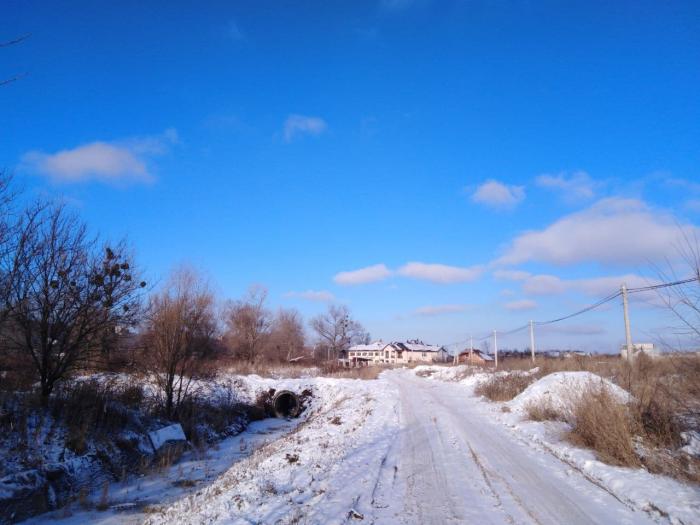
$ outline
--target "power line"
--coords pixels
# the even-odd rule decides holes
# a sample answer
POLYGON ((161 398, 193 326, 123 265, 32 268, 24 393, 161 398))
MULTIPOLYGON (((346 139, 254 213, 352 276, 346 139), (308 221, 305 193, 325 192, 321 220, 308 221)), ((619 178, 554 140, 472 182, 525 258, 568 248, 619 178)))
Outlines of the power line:
POLYGON ((580 310, 571 314, 558 318, 546 321, 536 321, 532 324, 539 325, 544 325, 551 324, 572 318, 597 308, 621 295, 621 291, 618 291, 604 298, 599 301, 580 310))
POLYGON ((663 283, 644 287, 632 288, 628 288, 628 293, 635 293, 669 287, 699 281, 700 277, 696 276, 691 278, 683 280, 673 282, 669 283, 663 283))
MULTIPOLYGON (((534 325, 542 326, 559 322, 578 316, 593 310, 613 300, 622 295, 622 292, 619 290, 582 309, 570 314, 558 318, 545 321, 533 321, 534 325)), ((631 288, 626 289, 628 293, 636 293, 680 285, 700 281, 700 275, 687 279, 643 287, 631 288)), ((498 334, 505 336, 519 332, 529 327, 529 323, 508 331, 497 331, 498 334)), ((494 334, 490 332, 482 337, 474 337, 472 341, 479 342, 489 339, 494 334)), ((470 340, 464 340, 448 344, 443 346, 452 346, 466 343, 470 340)))

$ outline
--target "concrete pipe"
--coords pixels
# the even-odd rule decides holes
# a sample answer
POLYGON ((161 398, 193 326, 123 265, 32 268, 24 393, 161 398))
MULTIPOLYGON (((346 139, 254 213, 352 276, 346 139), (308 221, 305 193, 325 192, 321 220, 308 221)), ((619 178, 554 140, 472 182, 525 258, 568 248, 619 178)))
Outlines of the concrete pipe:
POLYGON ((299 415, 301 407, 299 397, 294 393, 287 390, 283 390, 275 393, 272 403, 273 412, 277 418, 285 418, 296 417, 299 415))

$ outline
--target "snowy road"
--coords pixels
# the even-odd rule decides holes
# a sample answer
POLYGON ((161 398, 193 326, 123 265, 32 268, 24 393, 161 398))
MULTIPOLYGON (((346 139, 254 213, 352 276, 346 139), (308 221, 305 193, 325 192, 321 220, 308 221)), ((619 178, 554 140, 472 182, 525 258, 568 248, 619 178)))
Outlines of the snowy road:
POLYGON ((475 399, 465 396, 465 390, 456 384, 422 379, 410 374, 398 372, 385 376, 398 387, 400 403, 400 431, 384 462, 373 500, 375 523, 439 524, 486 523, 582 524, 601 523, 633 524, 654 523, 646 513, 633 510, 553 456, 517 440, 501 424, 489 420, 475 406, 475 399))
POLYGON ((313 408, 295 431, 255 451, 251 456, 237 463, 212 484, 188 496, 151 513, 146 522, 152 525, 177 524, 275 524, 340 525, 349 523, 386 525, 471 524, 645 524, 650 523, 699 524, 700 495, 697 489, 649 475, 641 470, 617 469, 599 464, 588 451, 578 451, 590 458, 581 463, 557 458, 549 447, 531 441, 518 425, 524 425, 519 414, 502 414, 497 407, 472 396, 473 388, 454 382, 417 377, 414 370, 392 370, 371 381, 321 378, 310 380, 316 393, 313 408), (600 482, 580 465, 596 468, 597 473, 615 475, 600 482))

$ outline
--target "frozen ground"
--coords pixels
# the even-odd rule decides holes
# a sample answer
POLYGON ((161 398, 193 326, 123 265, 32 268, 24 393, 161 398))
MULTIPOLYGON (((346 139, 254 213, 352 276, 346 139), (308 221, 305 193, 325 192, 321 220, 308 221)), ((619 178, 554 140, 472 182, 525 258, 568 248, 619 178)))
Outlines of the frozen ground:
MULTIPOLYGON (((473 396, 473 386, 485 376, 467 376, 458 368, 439 368, 429 377, 420 377, 410 370, 391 370, 373 381, 321 378, 290 381, 280 388, 313 388, 315 395, 311 410, 296 428, 260 445, 246 457, 236 457, 235 445, 229 452, 221 448, 233 465, 209 484, 202 484, 185 494, 161 490, 161 504, 150 507, 146 523, 315 524, 365 523, 388 524, 456 524, 460 523, 559 524, 607 523, 626 524, 665 523, 700 524, 700 492, 697 488, 639 470, 610 467, 596 461, 591 452, 574 448, 561 440, 562 424, 525 422, 515 404, 509 414, 500 410, 503 405, 484 402, 473 396)), ((267 380, 253 377, 234 379, 251 391, 267 387, 267 380)), ((112 511, 104 518, 123 524, 129 516, 140 519, 145 516, 112 511)), ((103 516, 98 513, 84 517, 92 521, 103 516)), ((80 514, 68 519, 79 522, 80 514)))

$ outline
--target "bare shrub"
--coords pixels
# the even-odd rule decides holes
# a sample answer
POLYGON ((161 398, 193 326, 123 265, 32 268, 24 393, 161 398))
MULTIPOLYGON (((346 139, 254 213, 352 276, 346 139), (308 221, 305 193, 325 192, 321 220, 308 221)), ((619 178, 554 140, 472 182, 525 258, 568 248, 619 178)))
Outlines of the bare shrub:
POLYGON ((284 309, 280 308, 277 312, 272 320, 268 339, 264 352, 267 361, 288 362, 295 360, 308 359, 308 354, 305 349, 305 336, 304 332, 303 319, 298 311, 293 309, 284 309))
POLYGON ((528 375, 512 373, 514 374, 495 375, 478 385, 474 390, 477 395, 483 396, 492 401, 509 401, 521 393, 533 382, 534 378, 528 375))
POLYGON ((104 481, 102 485, 100 498, 95 508, 99 511, 106 511, 109 507, 109 488, 110 486, 108 481, 104 481))
POLYGON ((164 398, 164 412, 169 419, 175 415, 179 406, 188 396, 192 380, 198 372, 200 364, 199 351, 211 333, 211 327, 214 322, 214 298, 205 281, 192 270, 183 268, 173 273, 164 289, 150 298, 149 316, 145 341, 148 349, 146 353, 146 363, 161 391, 164 398))
POLYGON ((123 390, 97 381, 79 381, 74 383, 62 385, 51 399, 50 408, 52 415, 65 423, 67 432, 66 446, 78 454, 86 452, 88 437, 96 435, 104 435, 117 431, 125 426, 129 420, 128 408, 120 401, 120 396, 123 390))
POLYGON ((579 395, 572 406, 571 423, 572 427, 569 437, 572 442, 593 449, 603 461, 615 465, 634 467, 640 466, 640 461, 635 452, 633 442, 636 431, 636 425, 626 406, 619 403, 605 386, 591 386, 579 395))
POLYGON ((225 338, 228 347, 235 356, 252 364, 257 360, 268 342, 270 336, 272 317, 266 306, 267 291, 264 287, 256 285, 250 287, 244 299, 227 303, 224 319, 227 328, 225 338))
POLYGON ((190 396, 180 403, 177 415, 177 419, 180 423, 187 438, 196 446, 215 441, 225 436, 236 434, 242 430, 242 426, 248 421, 260 419, 265 416, 256 407, 243 404, 237 401, 230 391, 229 395, 221 395, 214 399, 205 398, 197 396, 190 396))

